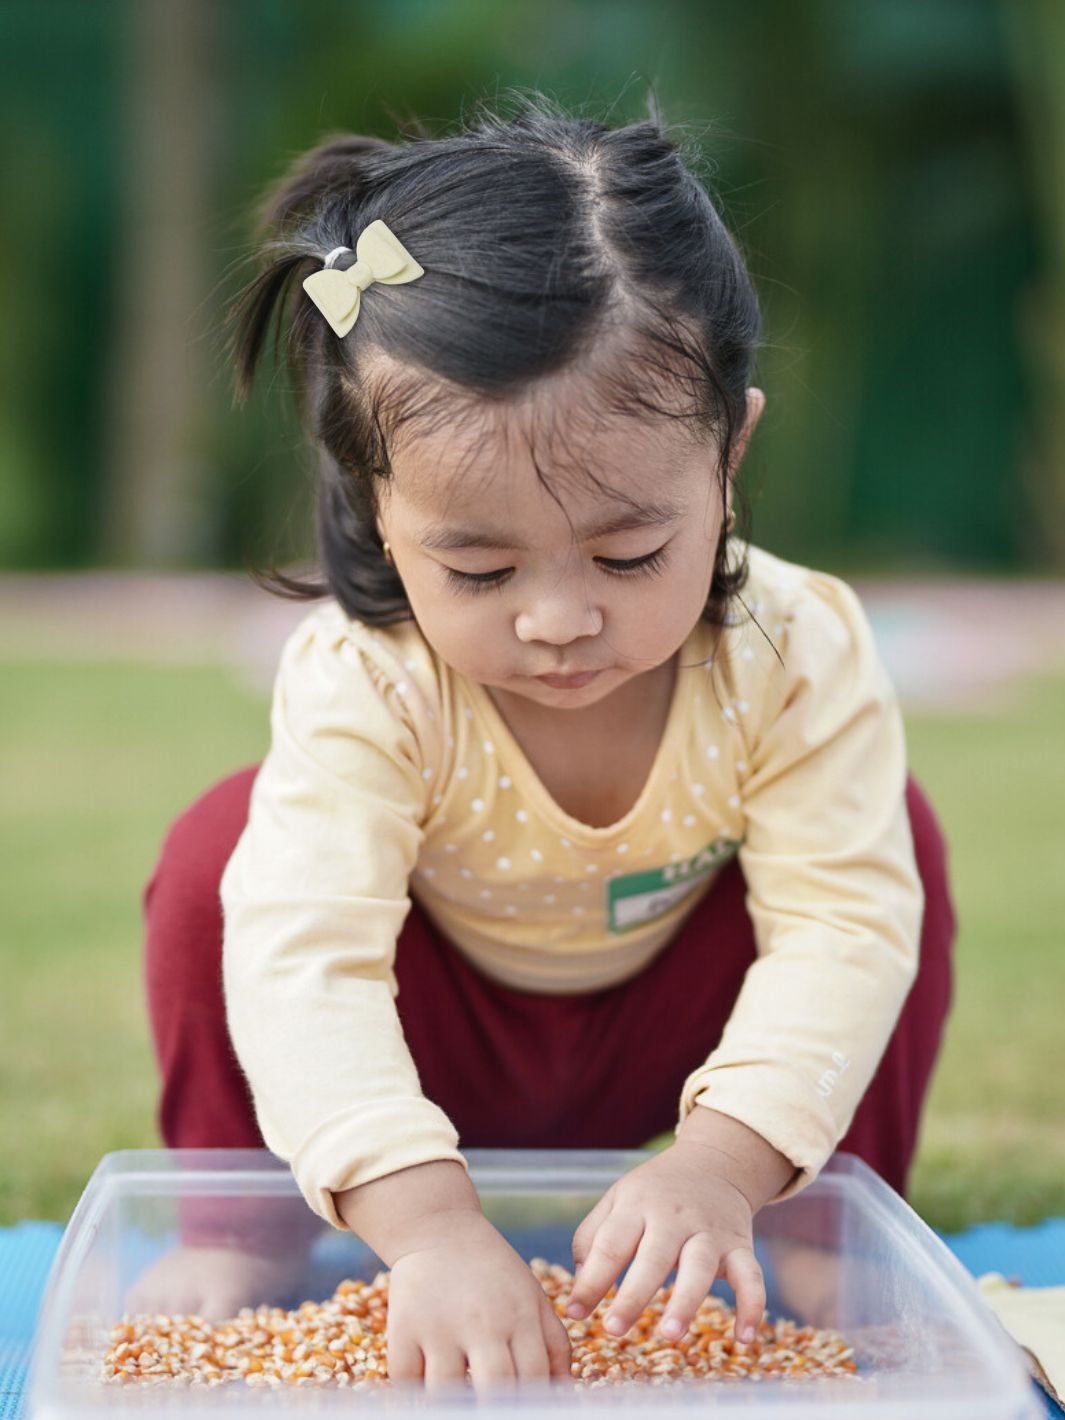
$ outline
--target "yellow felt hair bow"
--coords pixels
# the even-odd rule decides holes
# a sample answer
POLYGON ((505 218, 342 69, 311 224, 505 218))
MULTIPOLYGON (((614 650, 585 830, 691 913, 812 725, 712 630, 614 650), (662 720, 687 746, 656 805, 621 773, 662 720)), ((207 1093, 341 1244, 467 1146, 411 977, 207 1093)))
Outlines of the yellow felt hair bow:
POLYGON ((303 288, 339 337, 346 335, 358 317, 362 292, 372 283, 403 284, 424 275, 424 270, 382 220, 378 219, 368 225, 357 239, 355 264, 342 271, 332 269, 331 262, 338 253, 351 249, 346 247, 336 248, 326 259, 326 267, 303 280, 303 288))

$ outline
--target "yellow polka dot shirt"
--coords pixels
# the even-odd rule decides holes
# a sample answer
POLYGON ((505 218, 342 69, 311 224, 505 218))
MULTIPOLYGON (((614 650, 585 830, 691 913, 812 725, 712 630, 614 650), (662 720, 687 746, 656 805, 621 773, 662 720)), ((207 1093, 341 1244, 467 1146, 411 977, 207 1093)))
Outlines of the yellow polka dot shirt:
POLYGON ((719 1044, 684 1084, 677 1124, 699 1103, 749 1124, 800 1170, 781 1197, 813 1179, 844 1133, 883 1052, 916 971, 923 898, 905 806, 906 754, 900 711, 860 602, 845 582, 748 545, 749 581, 723 630, 700 621, 683 646, 665 730, 647 782, 632 810, 608 828, 587 826, 563 812, 542 784, 483 687, 454 672, 434 654, 414 622, 372 630, 328 600, 303 619, 284 646, 273 694, 270 747, 254 785, 247 825, 223 874, 223 971, 229 1028, 268 1147, 288 1162, 311 1208, 340 1228, 332 1194, 413 1164, 462 1157, 451 1120, 422 1094, 396 1011, 395 949, 412 897, 480 971, 516 989, 569 993, 602 989, 637 974, 670 941, 730 856, 738 853, 758 950, 719 1044))

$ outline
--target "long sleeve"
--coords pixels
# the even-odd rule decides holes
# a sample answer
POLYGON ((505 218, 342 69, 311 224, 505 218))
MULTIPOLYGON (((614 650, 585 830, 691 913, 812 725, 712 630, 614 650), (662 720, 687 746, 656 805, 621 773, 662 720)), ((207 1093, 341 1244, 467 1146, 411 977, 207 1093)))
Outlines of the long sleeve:
POLYGON ((395 946, 410 904, 407 883, 418 854, 427 785, 432 773, 423 746, 433 722, 413 685, 384 668, 371 634, 337 614, 312 615, 291 635, 282 655, 271 707, 271 745, 253 788, 248 822, 222 877, 221 892, 224 914, 223 976, 228 1022, 236 1053, 249 1082, 260 1128, 267 1146, 289 1164, 309 1205, 335 1227, 344 1228, 331 1195, 411 1165, 444 1158, 462 1162, 456 1131, 443 1111, 423 1096, 396 1010, 395 946))
POLYGON ((746 778, 740 787, 746 831, 739 853, 758 950, 718 1046, 683 1084, 680 1120, 697 1104, 707 1105, 749 1125, 792 1161, 800 1172, 777 1197, 786 1197, 810 1183, 842 1138, 879 1062, 916 973, 924 901, 905 804, 906 756, 901 714, 861 604, 845 582, 813 572, 803 582, 787 616, 782 657, 768 694, 749 693, 765 707, 760 724, 751 727, 746 778))

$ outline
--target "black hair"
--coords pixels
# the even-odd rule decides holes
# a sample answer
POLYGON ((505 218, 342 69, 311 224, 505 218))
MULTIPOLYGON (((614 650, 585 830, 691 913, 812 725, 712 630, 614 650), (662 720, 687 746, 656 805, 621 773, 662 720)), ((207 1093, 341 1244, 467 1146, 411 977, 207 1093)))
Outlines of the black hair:
MULTIPOLYGON (((380 484, 390 477, 389 444, 403 423, 450 419, 525 395, 550 376, 581 373, 600 410, 677 419, 714 436, 723 506, 761 325, 756 293, 740 254, 707 193, 651 105, 650 119, 616 127, 570 114, 539 92, 510 90, 510 111, 481 102, 458 132, 432 137, 419 124, 403 124, 399 141, 335 134, 296 160, 261 203, 257 238, 265 268, 238 293, 228 312, 237 406, 247 399, 272 320, 277 353, 286 305, 292 306, 284 357, 303 420, 318 449, 318 580, 250 570, 258 583, 278 594, 301 599, 333 595, 351 617, 379 627, 412 617, 402 582, 383 551, 376 517, 380 484), (356 326, 339 339, 301 286, 335 247, 353 248, 363 228, 382 218, 424 270, 423 277, 398 287, 377 283, 363 296, 356 326)), ((748 556, 723 527, 703 618, 719 626, 748 578, 748 556)), ((749 521, 749 502, 734 485, 741 526, 749 521)), ((356 261, 352 249, 333 263, 342 270, 356 261)))

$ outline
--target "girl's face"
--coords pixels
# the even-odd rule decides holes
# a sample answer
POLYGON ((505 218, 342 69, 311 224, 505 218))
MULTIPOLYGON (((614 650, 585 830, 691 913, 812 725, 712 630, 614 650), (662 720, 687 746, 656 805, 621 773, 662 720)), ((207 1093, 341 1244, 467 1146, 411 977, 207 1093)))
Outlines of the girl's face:
MULTIPOLYGON (((490 437, 462 443, 455 431, 437 430, 404 443, 390 454, 393 472, 382 499, 378 520, 418 624, 435 651, 456 671, 488 687, 552 709, 582 709, 608 698, 619 686, 669 661, 699 620, 707 599, 723 518, 714 447, 694 444, 683 424, 614 417, 579 454, 604 487, 577 469, 570 478, 553 458, 542 465, 555 497, 539 481, 531 438, 513 409, 497 420, 490 437)), ((761 390, 750 389, 746 424, 735 446, 733 474, 765 402, 761 390)))

